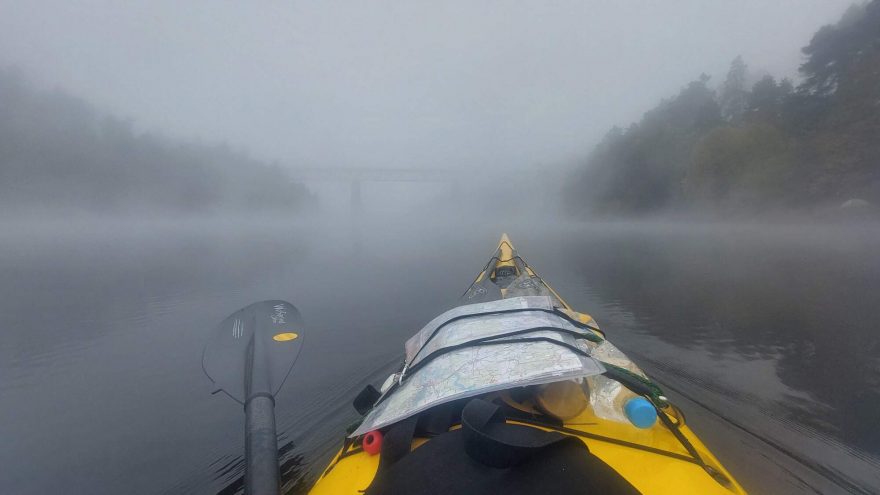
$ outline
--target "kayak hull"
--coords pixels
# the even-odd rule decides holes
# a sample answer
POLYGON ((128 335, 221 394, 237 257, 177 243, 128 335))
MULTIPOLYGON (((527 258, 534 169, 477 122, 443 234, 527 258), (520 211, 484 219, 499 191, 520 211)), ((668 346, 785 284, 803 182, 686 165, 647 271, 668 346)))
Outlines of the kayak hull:
MULTIPOLYGON (((557 431, 580 439, 593 454, 615 470, 640 492, 644 494, 690 493, 697 494, 741 494, 746 493, 713 454, 683 421, 683 416, 673 405, 669 409, 680 425, 677 429, 684 442, 660 421, 648 428, 640 429, 631 424, 598 417, 589 406, 575 417, 564 421, 562 427, 507 419, 508 423, 521 424, 548 431, 557 431)), ((361 494, 370 486, 379 466, 380 455, 371 455, 364 451, 358 437, 352 442, 347 441, 324 471, 311 491, 314 495, 335 494, 361 494)), ((492 259, 474 281, 472 288, 494 277, 496 281, 507 273, 526 274, 547 288, 559 308, 578 321, 597 328, 596 322, 588 315, 575 311, 518 256, 509 238, 504 234, 492 259)), ((430 440, 414 437, 411 447, 414 451, 430 440)), ((502 298, 512 289, 501 288, 502 298)))

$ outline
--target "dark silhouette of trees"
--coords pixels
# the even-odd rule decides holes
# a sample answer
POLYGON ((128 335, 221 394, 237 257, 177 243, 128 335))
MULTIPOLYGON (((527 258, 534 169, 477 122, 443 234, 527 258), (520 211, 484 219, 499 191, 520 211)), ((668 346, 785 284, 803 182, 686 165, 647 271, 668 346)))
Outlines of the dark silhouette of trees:
POLYGON ((784 79, 777 84, 776 80, 770 75, 766 75, 753 85, 751 92, 747 93, 748 99, 746 109, 745 119, 749 121, 770 122, 778 125, 781 121, 784 102, 795 91, 790 80, 784 79))
POLYGON ((737 56, 732 62, 725 80, 722 84, 718 96, 718 101, 721 108, 722 117, 729 122, 734 122, 738 121, 746 110, 748 98, 748 93, 746 88, 747 66, 741 56, 737 56))
POLYGON ((146 133, 135 133, 131 122, 100 114, 84 101, 59 91, 43 92, 32 89, 23 76, 14 70, 0 70, 0 205, 6 213, 80 211, 109 213, 147 211, 165 213, 249 212, 260 210, 297 211, 307 206, 312 198, 303 186, 291 182, 280 167, 260 162, 228 147, 186 143, 146 133))
POLYGON ((869 49, 877 40, 880 19, 878 19, 878 6, 875 1, 868 4, 857 4, 850 7, 836 25, 824 25, 813 37, 810 42, 802 51, 807 58, 800 70, 805 79, 799 89, 803 92, 819 96, 827 96, 835 93, 842 78, 846 77, 851 67, 866 56, 865 49, 869 49))
POLYGON ((685 87, 677 97, 664 101, 624 131, 616 127, 607 134, 566 187, 565 194, 572 211, 577 214, 584 212, 635 215, 657 211, 705 209, 757 212, 770 207, 809 208, 822 204, 835 205, 855 196, 880 205, 880 0, 875 0, 849 8, 837 24, 820 28, 803 51, 806 58, 800 69, 803 79, 796 89, 789 79, 778 81, 769 74, 747 88, 747 66, 740 56, 734 59, 726 77, 716 93, 709 88, 707 75, 685 87))
POLYGON ((582 171, 582 175, 571 183, 573 187, 567 191, 568 196, 575 197, 574 204, 585 204, 595 211, 639 214, 671 206, 678 201, 678 186, 686 169, 670 165, 687 163, 690 149, 699 138, 701 129, 720 122, 720 111, 713 92, 707 87, 708 77, 704 75, 683 89, 676 97, 662 102, 658 107, 645 114, 642 121, 623 131, 614 127, 592 154, 590 160, 592 166, 582 171))

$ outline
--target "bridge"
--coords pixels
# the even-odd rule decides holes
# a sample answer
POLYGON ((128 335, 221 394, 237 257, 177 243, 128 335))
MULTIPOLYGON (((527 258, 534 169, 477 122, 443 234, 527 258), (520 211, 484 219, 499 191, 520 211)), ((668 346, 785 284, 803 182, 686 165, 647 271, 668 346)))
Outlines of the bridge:
POLYGON ((351 207, 353 212, 359 211, 362 206, 362 200, 361 187, 364 182, 401 182, 424 183, 447 183, 454 184, 468 174, 465 170, 429 168, 399 168, 377 167, 364 168, 352 167, 308 167, 289 170, 289 175, 294 182, 325 182, 350 183, 351 207))
MULTIPOLYGON (((351 206, 353 212, 359 211, 362 207, 361 187, 364 182, 387 182, 438 183, 458 184, 462 181, 490 183, 497 178, 499 169, 484 167, 473 167, 469 169, 457 168, 404 168, 382 167, 302 167, 289 169, 288 174, 293 182, 330 182, 350 184, 351 206)), ((547 176, 550 171, 535 167, 529 168, 506 169, 504 174, 528 182, 539 181, 547 176)))
POLYGON ((378 168, 374 167, 368 168, 344 167, 311 167, 291 169, 289 174, 294 181, 303 182, 439 182, 454 182, 468 172, 462 169, 412 168, 378 168))

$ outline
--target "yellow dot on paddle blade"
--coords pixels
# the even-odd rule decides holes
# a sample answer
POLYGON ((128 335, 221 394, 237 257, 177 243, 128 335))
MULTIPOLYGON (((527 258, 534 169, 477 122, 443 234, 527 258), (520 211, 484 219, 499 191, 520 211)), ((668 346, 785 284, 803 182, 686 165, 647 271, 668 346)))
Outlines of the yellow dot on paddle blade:
POLYGON ((284 333, 280 333, 273 336, 273 339, 280 342, 293 340, 297 338, 298 334, 291 332, 286 332, 284 333))

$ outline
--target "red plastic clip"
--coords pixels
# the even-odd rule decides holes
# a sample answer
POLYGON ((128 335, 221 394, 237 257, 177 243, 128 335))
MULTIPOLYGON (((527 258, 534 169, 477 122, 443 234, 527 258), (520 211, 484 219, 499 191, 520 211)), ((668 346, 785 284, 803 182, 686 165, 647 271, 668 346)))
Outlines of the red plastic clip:
POLYGON ((375 430, 367 433, 363 438, 362 445, 364 451, 371 455, 376 455, 381 451, 383 436, 379 430, 375 430))

